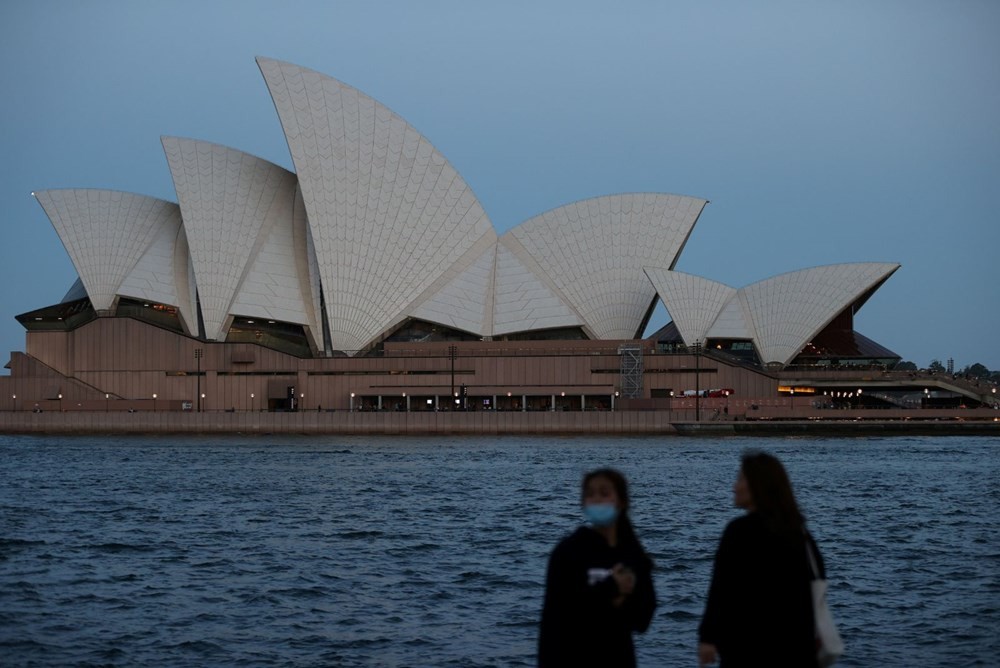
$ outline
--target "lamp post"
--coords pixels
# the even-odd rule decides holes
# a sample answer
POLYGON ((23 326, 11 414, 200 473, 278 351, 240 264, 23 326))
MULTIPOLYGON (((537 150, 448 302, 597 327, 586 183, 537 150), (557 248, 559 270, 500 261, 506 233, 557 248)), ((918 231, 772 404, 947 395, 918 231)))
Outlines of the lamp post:
POLYGON ((154 393, 152 395, 154 412, 157 412, 156 399, 157 401, 157 395, 158 394, 154 393))
POLYGON ((108 393, 107 392, 105 396, 106 398, 106 413, 109 412, 109 404, 110 394, 108 393))
POLYGON ((700 340, 696 340, 695 344, 696 370, 695 411, 696 422, 700 422, 700 360, 701 344, 700 340))
POLYGON ((63 409, 62 406, 62 400, 63 396, 62 393, 59 393, 58 395, 59 405, 59 409, 61 413, 63 409))
POLYGON ((16 412, 17 409, 16 404, 17 395, 16 394, 12 394, 13 406, 13 410, 16 412))
POLYGON ((252 393, 250 394, 251 400, 251 412, 255 412, 255 395, 256 394, 252 393))
POLYGON ((201 399, 205 396, 201 392, 200 388, 201 372, 201 359, 203 355, 203 348, 196 348, 194 351, 194 356, 197 363, 197 387, 196 391, 197 403, 197 413, 202 411, 201 399))
POLYGON ((350 396, 350 403, 349 408, 350 412, 354 412, 354 403, 355 393, 351 391, 350 396))
POLYGON ((450 359, 451 381, 451 392, 454 397, 455 395, 455 382, 454 378, 455 374, 455 359, 457 352, 457 346, 453 345, 448 346, 448 351, 450 359))

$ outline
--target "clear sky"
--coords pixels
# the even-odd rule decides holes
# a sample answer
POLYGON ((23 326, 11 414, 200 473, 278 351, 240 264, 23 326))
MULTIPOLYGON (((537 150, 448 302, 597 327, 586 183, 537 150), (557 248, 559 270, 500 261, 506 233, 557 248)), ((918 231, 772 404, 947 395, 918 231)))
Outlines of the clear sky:
MULTIPOLYGON (((0 359, 24 347, 24 332, 13 316, 60 301, 77 274, 31 190, 74 187, 107 188, 177 201, 159 136, 191 137, 231 146, 293 169, 280 124, 254 56, 283 59, 336 77, 384 103, 414 125, 449 159, 480 199, 499 233, 545 210, 585 198, 620 192, 659 191, 710 199, 676 267, 738 288, 787 271, 841 262, 884 261, 903 265, 856 316, 855 329, 922 366, 953 357, 958 368, 977 362, 1000 369, 1000 215, 1000 3, 994 0, 668 1, 515 1, 94 0, 4 0, 0 13, 0 359)), ((650 330, 670 320, 660 305, 650 330)))

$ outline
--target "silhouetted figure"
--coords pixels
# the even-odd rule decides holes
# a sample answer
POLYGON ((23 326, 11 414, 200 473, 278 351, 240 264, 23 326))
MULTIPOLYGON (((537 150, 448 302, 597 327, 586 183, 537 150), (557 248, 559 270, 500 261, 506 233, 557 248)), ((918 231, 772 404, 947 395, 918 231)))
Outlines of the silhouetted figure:
POLYGON ((637 537, 628 516, 629 500, 626 479, 614 469, 599 469, 588 474, 583 478, 581 498, 584 514, 589 523, 561 541, 551 554, 548 565, 545 594, 540 627, 538 664, 541 668, 589 666, 613 668, 636 666, 632 634, 645 631, 650 623, 656 604, 651 574, 652 563, 637 537))
POLYGON ((815 552, 820 577, 825 577, 822 559, 805 526, 805 519, 799 510, 785 469, 775 457, 765 453, 748 453, 743 456, 740 470, 733 487, 734 505, 748 512, 727 525, 717 549, 707 603, 699 629, 699 665, 704 666, 720 660, 722 668, 737 666, 817 667, 817 651, 811 587, 812 573, 806 549, 807 540, 815 552))

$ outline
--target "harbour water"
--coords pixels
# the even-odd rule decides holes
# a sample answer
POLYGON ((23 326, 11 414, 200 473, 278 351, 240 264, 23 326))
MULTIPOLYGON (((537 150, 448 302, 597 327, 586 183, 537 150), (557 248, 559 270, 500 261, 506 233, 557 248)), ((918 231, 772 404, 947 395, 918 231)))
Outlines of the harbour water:
POLYGON ((0 666, 120 665, 223 666, 532 666, 547 555, 556 542, 579 523, 578 488, 582 472, 606 464, 623 470, 632 484, 634 524, 655 561, 659 608, 648 633, 636 639, 640 666, 695 666, 696 635, 717 539, 732 517, 731 486, 743 449, 762 448, 783 458, 827 563, 831 606, 848 648, 841 666, 995 666, 1000 656, 1000 440, 991 437, 787 438, 607 438, 109 437, 0 436, 0 666))

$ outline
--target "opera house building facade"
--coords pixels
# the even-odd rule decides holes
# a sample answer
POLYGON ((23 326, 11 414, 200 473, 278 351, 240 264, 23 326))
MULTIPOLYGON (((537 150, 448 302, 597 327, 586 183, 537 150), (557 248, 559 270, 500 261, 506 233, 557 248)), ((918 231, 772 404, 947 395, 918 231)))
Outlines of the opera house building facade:
POLYGON ((896 263, 855 263, 802 269, 738 288, 673 269, 707 200, 658 192, 598 196, 544 212, 499 235, 469 186, 439 151, 404 119, 364 93, 325 75, 289 63, 258 58, 290 150, 295 173, 236 149, 196 139, 162 137, 162 145, 178 202, 110 190, 49 190, 32 193, 54 226, 80 276, 61 302, 16 316, 26 331, 26 351, 12 353, 3 407, 20 411, 451 411, 554 411, 693 410, 737 419, 772 403, 803 397, 813 402, 864 399, 859 382, 890 371, 900 357, 854 330, 853 315, 898 268, 896 263), (672 320, 652 337, 642 338, 658 299, 672 320))

